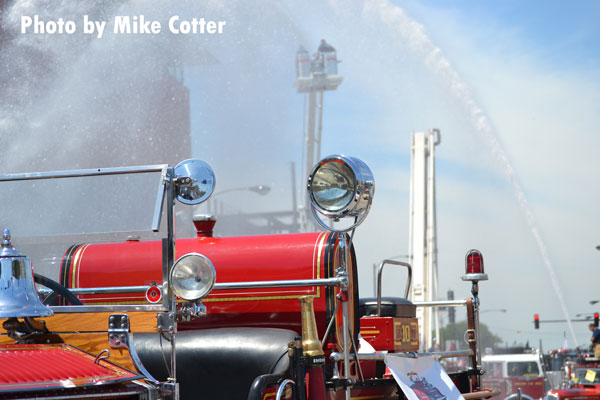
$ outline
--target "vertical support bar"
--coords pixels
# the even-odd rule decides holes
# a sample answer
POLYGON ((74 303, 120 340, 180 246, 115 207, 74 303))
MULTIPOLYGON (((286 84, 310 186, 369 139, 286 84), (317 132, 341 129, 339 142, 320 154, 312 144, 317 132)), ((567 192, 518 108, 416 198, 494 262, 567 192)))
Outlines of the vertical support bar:
MULTIPOLYGON (((343 294, 342 297, 342 307, 343 321, 342 319, 343 339, 344 365, 344 378, 349 381, 350 377, 350 361, 349 340, 348 336, 349 326, 348 298, 347 287, 342 287, 343 294)), ((348 276, 347 265, 347 261, 349 257, 349 251, 347 239, 347 235, 344 233, 339 236, 339 244, 340 264, 337 270, 337 276, 348 276)), ((350 394, 351 390, 349 386, 346 386, 345 391, 345 396, 346 400, 350 400, 350 394)))
MULTIPOLYGON (((167 178, 166 182, 167 186, 167 240, 166 257, 167 281, 168 281, 172 267, 174 263, 175 253, 174 211, 175 189, 175 183, 174 168, 167 168, 167 178)), ((171 340, 171 381, 176 383, 176 346, 175 346, 177 327, 177 322, 175 317, 176 305, 175 296, 169 283, 167 286, 167 294, 169 305, 169 314, 173 316, 174 319, 173 324, 174 330, 170 332, 171 340)))
MULTIPOLYGON (((349 342, 348 337, 348 306, 347 301, 342 302, 343 318, 343 327, 344 333, 343 337, 344 355, 344 377, 347 381, 350 379, 349 373, 350 369, 349 342)), ((351 391, 349 386, 346 386, 345 391, 345 396, 346 400, 350 400, 351 391)))
POLYGON ((473 374, 470 379, 471 381, 471 391, 479 391, 481 387, 481 379, 479 373, 481 364, 479 335, 478 316, 478 299, 476 294, 477 287, 477 283, 473 282, 472 292, 475 297, 467 299, 467 342, 472 353, 471 358, 471 366, 473 374))
MULTIPOLYGON (((478 282, 474 281, 472 286, 473 302, 473 316, 475 328, 476 346, 476 360, 477 364, 476 367, 478 371, 482 368, 481 357, 481 344, 479 322, 479 308, 480 302, 478 296, 478 282)), ((478 373, 477 378, 477 390, 481 390, 481 377, 478 373)))
POLYGON ((303 359, 302 337, 296 337, 294 344, 294 359, 296 364, 295 387, 297 391, 297 398, 302 400, 306 399, 306 381, 305 379, 306 371, 303 359))
POLYGON ((163 295, 163 306, 168 310, 170 310, 171 302, 171 290, 169 284, 169 249, 169 245, 168 238, 162 238, 162 273, 163 281, 162 285, 163 295))
POLYGON ((160 179, 158 187, 158 191, 157 196, 155 202, 155 209, 153 217, 152 230, 155 232, 159 232, 160 228, 160 221, 161 221, 164 202, 165 192, 166 166, 161 173, 160 179))

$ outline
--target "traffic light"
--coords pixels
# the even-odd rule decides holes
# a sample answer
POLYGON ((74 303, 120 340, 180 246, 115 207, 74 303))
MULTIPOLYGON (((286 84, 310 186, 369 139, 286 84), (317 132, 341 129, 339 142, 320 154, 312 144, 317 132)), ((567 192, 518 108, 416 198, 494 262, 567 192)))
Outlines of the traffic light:
POLYGON ((539 316, 538 314, 534 314, 534 325, 535 329, 539 329, 539 316))
POLYGON ((594 326, 597 327, 599 326, 599 313, 597 312, 595 313, 594 314, 594 326))

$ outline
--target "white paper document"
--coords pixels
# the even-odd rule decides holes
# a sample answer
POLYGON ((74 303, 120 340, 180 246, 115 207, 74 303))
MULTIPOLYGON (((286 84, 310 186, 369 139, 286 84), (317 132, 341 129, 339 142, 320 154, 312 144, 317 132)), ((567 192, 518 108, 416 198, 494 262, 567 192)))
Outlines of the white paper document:
POLYGON ((464 400, 462 395, 439 363, 435 360, 433 356, 426 356, 414 358, 399 357, 392 354, 388 354, 385 359, 385 363, 391 371, 395 379, 406 396, 408 400, 464 400))

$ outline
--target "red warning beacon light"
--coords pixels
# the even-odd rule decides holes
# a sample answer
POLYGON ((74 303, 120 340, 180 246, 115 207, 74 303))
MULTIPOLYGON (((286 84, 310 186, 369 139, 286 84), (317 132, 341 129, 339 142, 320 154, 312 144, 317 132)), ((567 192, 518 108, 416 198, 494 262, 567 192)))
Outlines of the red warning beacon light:
POLYGON ((488 276, 484 271, 484 264, 483 257, 480 251, 473 249, 467 252, 465 260, 465 275, 461 277, 463 281, 471 281, 475 283, 481 280, 488 280, 488 276))

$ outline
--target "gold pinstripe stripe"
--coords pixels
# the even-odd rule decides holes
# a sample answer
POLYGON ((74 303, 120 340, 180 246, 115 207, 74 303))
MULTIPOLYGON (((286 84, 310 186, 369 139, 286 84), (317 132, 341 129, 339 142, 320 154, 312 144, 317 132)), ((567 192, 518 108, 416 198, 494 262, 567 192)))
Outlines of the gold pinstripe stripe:
POLYGON ((73 268, 72 267, 71 287, 73 288, 77 288, 79 283, 76 279, 77 274, 79 265, 80 258, 83 251, 89 245, 82 245, 77 249, 73 258, 72 264, 73 268))

